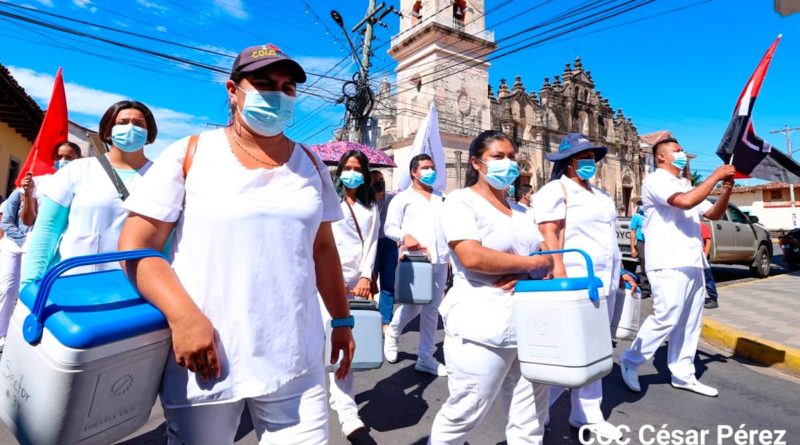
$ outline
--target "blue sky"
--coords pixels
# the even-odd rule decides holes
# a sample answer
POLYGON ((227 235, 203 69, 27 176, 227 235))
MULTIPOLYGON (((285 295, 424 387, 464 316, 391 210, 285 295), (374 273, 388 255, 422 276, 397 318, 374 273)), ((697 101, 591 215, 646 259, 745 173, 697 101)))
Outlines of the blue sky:
MULTIPOLYGON (((720 163, 713 153, 727 124, 740 91, 770 43, 780 32, 784 35, 756 105, 754 122, 757 132, 782 150, 786 145, 782 134, 770 135, 767 130, 800 125, 800 90, 797 86, 800 48, 800 14, 783 18, 773 11, 772 0, 658 0, 634 11, 492 62, 489 79, 495 91, 502 77, 510 81, 519 74, 528 90, 540 90, 544 77, 561 74, 565 64, 579 56, 613 109, 622 108, 642 134, 669 128, 688 150, 700 156, 692 165, 706 174, 720 163), (668 10, 693 5, 675 13, 668 10)), ((272 41, 299 60, 309 72, 324 73, 348 54, 342 35, 329 16, 330 9, 339 9, 349 29, 364 15, 367 0, 195 0, 0 0, 0 10, 35 18, 127 44, 225 68, 241 48, 272 41), (164 44, 10 7, 8 2, 129 32, 134 32, 223 54, 211 54, 164 44)), ((160 129, 159 140, 151 150, 154 154, 173 140, 227 120, 224 75, 144 55, 90 39, 65 34, 0 16, 0 63, 10 68, 19 82, 43 107, 47 104, 55 71, 63 66, 71 119, 93 129, 105 108, 124 97, 140 100, 154 108, 160 129)), ((580 2, 557 0, 525 14, 534 0, 487 0, 487 25, 498 39, 542 21, 580 2)), ((288 131, 292 137, 312 143, 327 141, 345 113, 343 108, 309 95, 299 100, 296 124, 288 131)), ((391 72, 395 65, 386 53, 389 38, 398 32, 398 18, 392 14, 385 19, 389 29, 377 28, 375 68, 391 72)), ((339 94, 341 81, 323 78, 310 89, 328 98, 339 94)), ((348 59, 330 74, 341 79, 350 77, 356 68, 348 59)), ((384 0, 390 5, 399 6, 400 0, 384 0)), ((795 133, 796 146, 800 147, 800 133, 795 133)))

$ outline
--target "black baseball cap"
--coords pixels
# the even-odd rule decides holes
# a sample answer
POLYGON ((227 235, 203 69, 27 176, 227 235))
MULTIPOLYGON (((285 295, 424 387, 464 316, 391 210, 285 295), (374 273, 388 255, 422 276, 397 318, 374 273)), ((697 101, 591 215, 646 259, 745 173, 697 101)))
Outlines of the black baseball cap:
POLYGON ((263 45, 248 47, 241 51, 234 61, 231 73, 231 77, 235 74, 245 74, 254 72, 274 63, 282 63, 286 66, 296 82, 301 84, 307 81, 306 73, 300 65, 274 44, 268 43, 263 45))

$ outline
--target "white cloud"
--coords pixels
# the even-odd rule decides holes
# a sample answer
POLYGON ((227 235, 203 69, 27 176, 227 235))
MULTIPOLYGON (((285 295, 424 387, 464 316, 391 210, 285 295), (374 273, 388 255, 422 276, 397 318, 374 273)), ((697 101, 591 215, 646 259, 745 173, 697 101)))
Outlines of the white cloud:
POLYGON ((219 11, 230 16, 235 18, 244 20, 249 18, 249 15, 245 8, 243 0, 214 0, 214 3, 217 7, 219 11))
POLYGON ((159 25, 154 28, 157 32, 166 33, 168 30, 165 26, 159 25))
POLYGON ((148 0, 136 0, 136 4, 137 3, 147 9, 151 12, 158 14, 166 12, 171 9, 166 6, 158 3, 154 1, 148 0))
POLYGON ((37 2, 45 6, 49 7, 53 7, 54 5, 52 0, 34 0, 37 2))
POLYGON ((85 9, 93 13, 97 12, 97 7, 92 4, 92 0, 72 0, 73 5, 74 5, 80 8, 85 9))
MULTIPOLYGON (((125 95, 96 89, 67 81, 65 87, 68 107, 70 115, 77 114, 88 117, 80 121, 87 122, 92 116, 98 120, 109 106, 119 101, 129 99, 125 95)), ((165 147, 166 143, 203 130, 209 119, 203 116, 197 116, 148 103, 148 107, 152 110, 158 126, 159 134, 158 141, 154 144, 154 150, 165 147)), ((9 66, 12 75, 31 97, 35 99, 45 108, 52 92, 54 76, 50 74, 41 73, 22 67, 9 66)), ((96 124, 87 126, 87 128, 96 128, 96 124)))

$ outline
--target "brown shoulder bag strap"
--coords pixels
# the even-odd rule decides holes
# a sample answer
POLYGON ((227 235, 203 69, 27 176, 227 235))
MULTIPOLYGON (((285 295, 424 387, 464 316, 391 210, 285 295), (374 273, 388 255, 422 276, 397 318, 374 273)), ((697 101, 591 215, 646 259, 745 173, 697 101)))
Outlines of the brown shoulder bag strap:
POLYGON ((199 141, 199 135, 192 135, 189 139, 186 149, 183 165, 183 171, 184 179, 186 178, 193 162, 194 157, 197 149, 198 139, 199 141))
POLYGON ((347 201, 346 197, 342 199, 344 200, 344 201, 347 205, 353 220, 360 239, 363 247, 364 241, 364 240, 360 227, 353 209, 351 205, 347 201))

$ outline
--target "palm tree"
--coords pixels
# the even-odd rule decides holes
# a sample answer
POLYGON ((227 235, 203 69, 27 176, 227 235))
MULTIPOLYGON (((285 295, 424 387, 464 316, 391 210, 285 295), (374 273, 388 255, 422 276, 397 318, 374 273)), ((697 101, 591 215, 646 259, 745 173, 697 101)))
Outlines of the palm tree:
POLYGON ((699 174, 696 170, 690 173, 691 185, 695 186, 702 182, 704 178, 703 175, 699 174))

